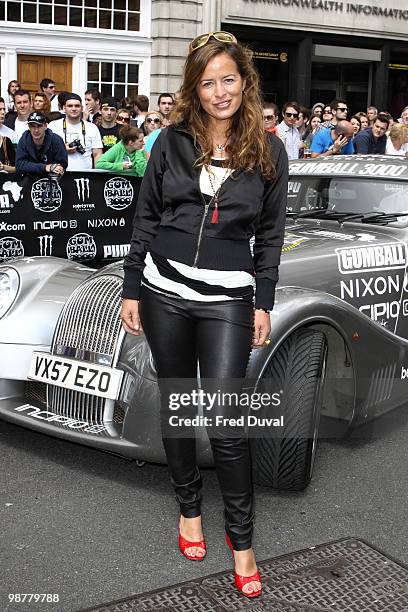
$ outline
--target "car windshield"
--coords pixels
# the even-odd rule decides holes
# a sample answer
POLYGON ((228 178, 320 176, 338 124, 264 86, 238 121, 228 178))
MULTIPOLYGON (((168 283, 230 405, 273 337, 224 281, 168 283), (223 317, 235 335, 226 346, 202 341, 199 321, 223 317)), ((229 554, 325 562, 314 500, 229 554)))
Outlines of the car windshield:
POLYGON ((343 215, 356 215, 356 220, 360 214, 362 218, 381 213, 387 215, 401 215, 396 219, 388 221, 403 225, 408 225, 408 182, 392 180, 378 180, 342 177, 338 178, 291 176, 288 185, 288 213, 299 213, 303 216, 313 217, 315 210, 316 216, 329 215, 335 215, 339 218, 343 215))

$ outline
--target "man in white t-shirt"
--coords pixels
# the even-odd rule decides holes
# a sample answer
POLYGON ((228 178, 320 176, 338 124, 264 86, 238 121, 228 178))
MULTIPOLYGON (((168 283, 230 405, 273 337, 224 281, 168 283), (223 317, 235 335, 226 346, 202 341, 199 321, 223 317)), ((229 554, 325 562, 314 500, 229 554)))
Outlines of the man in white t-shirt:
POLYGON ((48 127, 55 133, 63 138, 68 155, 68 170, 78 170, 91 169, 101 155, 103 146, 99 130, 96 125, 82 119, 82 99, 78 94, 70 93, 65 102, 64 111, 67 117, 50 122, 48 127))
POLYGON ((14 131, 17 136, 17 141, 19 140, 24 131, 28 130, 27 120, 32 110, 32 102, 30 93, 28 90, 20 89, 15 92, 14 99, 15 107, 17 114, 6 118, 5 125, 14 131))

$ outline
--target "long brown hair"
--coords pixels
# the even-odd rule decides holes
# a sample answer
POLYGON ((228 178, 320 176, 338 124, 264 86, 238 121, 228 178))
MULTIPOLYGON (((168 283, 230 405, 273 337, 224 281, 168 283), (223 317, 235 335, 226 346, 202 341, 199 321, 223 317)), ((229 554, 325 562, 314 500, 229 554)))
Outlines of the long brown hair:
POLYGON ((264 177, 269 179, 274 176, 275 170, 265 132, 262 107, 259 91, 259 77, 253 65, 251 51, 238 43, 224 43, 211 38, 205 45, 189 53, 184 67, 183 80, 175 107, 171 114, 171 122, 177 124, 186 123, 194 138, 195 142, 200 144, 203 154, 196 164, 201 165, 207 165, 211 163, 213 144, 208 129, 209 119, 208 115, 201 106, 197 91, 197 87, 201 77, 209 61, 217 55, 225 53, 235 62, 238 71, 242 78, 246 82, 241 105, 232 118, 230 127, 227 133, 228 141, 226 148, 229 167, 249 171, 259 167, 264 177))

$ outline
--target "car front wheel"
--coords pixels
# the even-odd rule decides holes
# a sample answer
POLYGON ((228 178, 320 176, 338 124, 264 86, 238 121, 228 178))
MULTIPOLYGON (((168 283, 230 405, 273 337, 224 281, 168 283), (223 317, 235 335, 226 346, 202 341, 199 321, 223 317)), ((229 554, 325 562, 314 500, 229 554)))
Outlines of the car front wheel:
POLYGON ((327 344, 325 335, 318 330, 302 328, 296 331, 280 346, 266 368, 257 390, 263 393, 280 394, 280 404, 274 407, 270 406, 260 409, 258 417, 273 417, 277 419, 282 417, 283 425, 275 427, 262 427, 257 430, 262 432, 259 438, 250 436, 254 483, 282 490, 303 490, 310 482, 312 475, 317 443, 326 366, 327 344))

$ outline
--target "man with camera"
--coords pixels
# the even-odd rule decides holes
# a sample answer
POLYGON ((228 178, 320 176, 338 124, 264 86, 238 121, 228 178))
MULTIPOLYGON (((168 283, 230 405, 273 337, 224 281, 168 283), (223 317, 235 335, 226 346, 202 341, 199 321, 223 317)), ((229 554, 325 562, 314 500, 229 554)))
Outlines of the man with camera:
POLYGON ((45 115, 37 111, 31 113, 28 117, 28 130, 23 133, 17 145, 16 160, 16 171, 22 173, 47 173, 54 176, 59 177, 63 174, 68 164, 68 155, 62 139, 47 128, 47 123, 45 115))
POLYGON ((100 134, 96 125, 82 119, 82 100, 80 96, 74 93, 70 93, 66 99, 64 106, 65 118, 50 122, 49 127, 54 133, 59 135, 63 139, 68 156, 68 170, 82 170, 91 169, 101 155, 103 146, 100 134))

